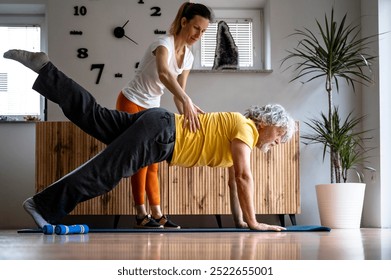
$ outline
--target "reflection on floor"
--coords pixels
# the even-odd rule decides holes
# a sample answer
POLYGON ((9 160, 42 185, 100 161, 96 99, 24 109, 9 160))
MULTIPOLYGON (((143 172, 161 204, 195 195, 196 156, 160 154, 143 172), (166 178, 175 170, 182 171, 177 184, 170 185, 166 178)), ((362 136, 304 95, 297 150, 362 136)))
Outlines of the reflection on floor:
POLYGON ((0 231, 0 259, 28 260, 32 259, 41 260, 55 259, 60 260, 90 259, 115 260, 125 259, 146 260, 277 260, 391 260, 391 229, 370 229, 350 230, 334 229, 329 232, 306 232, 224 233, 90 233, 86 235, 44 235, 40 233, 19 233, 15 230, 6 230, 0 231))

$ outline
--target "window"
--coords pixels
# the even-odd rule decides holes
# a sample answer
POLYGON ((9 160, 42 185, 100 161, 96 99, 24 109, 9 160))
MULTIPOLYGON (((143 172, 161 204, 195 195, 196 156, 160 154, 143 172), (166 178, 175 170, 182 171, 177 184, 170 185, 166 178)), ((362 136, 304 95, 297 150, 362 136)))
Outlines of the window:
POLYGON ((214 62, 216 47, 218 22, 222 20, 226 22, 229 27, 232 36, 238 49, 239 55, 239 69, 263 70, 264 66, 262 55, 263 51, 261 47, 262 39, 262 10, 258 9, 231 10, 229 9, 214 9, 216 21, 210 24, 207 30, 200 40, 191 48, 195 58, 193 69, 196 70, 207 70, 212 68, 214 62))
MULTIPOLYGON (((0 67, 0 115, 2 120, 15 121, 22 120, 27 116, 35 117, 39 119, 43 118, 43 103, 39 94, 33 90, 31 88, 37 74, 22 65, 11 60, 5 59, 1 56, 0 67)), ((40 27, 36 26, 25 26, 23 27, 0 27, 0 35, 2 39, 0 43, 0 50, 1 54, 10 49, 16 48, 32 51, 40 51, 40 46, 41 36, 40 27)))
POLYGON ((37 74, 21 64, 9 59, 4 59, 2 54, 10 49, 23 49, 36 52, 46 48, 41 47, 47 42, 41 36, 46 32, 45 23, 45 6, 40 4, 35 5, 26 5, 0 4, 0 8, 3 13, 0 13, 0 34, 1 38, 0 43, 0 121, 23 121, 29 116, 45 121, 45 99, 31 88, 37 76, 37 74))
MULTIPOLYGON (((225 21, 229 27, 232 36, 238 48, 239 56, 239 68, 249 68, 253 67, 253 36, 252 19, 226 19, 225 21)), ((216 36, 218 27, 218 23, 211 23, 207 30, 201 39, 201 67, 204 68, 204 67, 211 68, 214 62, 216 45, 216 36)))

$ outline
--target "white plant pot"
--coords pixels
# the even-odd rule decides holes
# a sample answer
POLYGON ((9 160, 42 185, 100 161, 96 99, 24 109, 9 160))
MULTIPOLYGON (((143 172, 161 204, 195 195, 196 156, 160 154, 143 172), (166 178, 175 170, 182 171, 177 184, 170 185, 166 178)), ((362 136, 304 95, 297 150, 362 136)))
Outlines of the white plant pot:
POLYGON ((333 184, 322 184, 316 185, 316 191, 321 224, 328 227, 338 229, 355 229, 360 228, 366 183, 335 183, 333 184))

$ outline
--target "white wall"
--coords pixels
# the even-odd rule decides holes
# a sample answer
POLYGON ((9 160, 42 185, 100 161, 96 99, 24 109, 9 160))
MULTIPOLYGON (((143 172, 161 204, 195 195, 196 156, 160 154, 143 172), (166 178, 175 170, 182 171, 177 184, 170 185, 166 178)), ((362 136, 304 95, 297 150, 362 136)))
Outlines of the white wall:
MULTIPOLYGON (((369 129, 374 129, 372 135, 374 136, 373 145, 376 149, 371 160, 371 166, 379 170, 380 168, 379 146, 380 142, 379 133, 380 129, 379 122, 379 115, 370 113, 378 109, 380 103, 379 94, 379 84, 380 80, 379 73, 379 65, 375 64, 373 68, 375 83, 373 86, 363 88, 363 98, 362 107, 363 113, 369 116, 365 121, 365 127, 369 129)), ((379 200, 381 193, 380 187, 381 176, 374 176, 373 180, 369 180, 367 183, 364 205, 363 219, 365 222, 366 226, 375 226, 381 224, 381 204, 379 200)), ((368 3, 371 1, 362 1, 362 8, 364 16, 362 17, 363 35, 370 34, 376 34, 379 32, 378 25, 378 18, 373 16, 378 11, 378 7, 377 3, 368 3)), ((379 47, 377 42, 373 44, 373 48, 378 53, 379 47)))
MULTIPOLYGON (((100 1, 73 1, 51 0, 48 6, 49 36, 49 55, 51 59, 61 70, 77 80, 80 84, 93 93, 98 101, 108 107, 114 108, 117 96, 128 80, 134 77, 135 73, 134 64, 140 60, 147 47, 157 36, 152 32, 156 29, 167 31, 176 14, 178 8, 183 1, 179 0, 161 1, 155 0, 145 1, 144 5, 137 4, 137 1, 120 0, 110 1, 106 0, 100 1), (118 26, 123 26, 127 20, 131 20, 125 27, 126 34, 138 43, 138 46, 125 38, 118 39, 113 36, 113 29, 118 26), (97 71, 89 71, 92 63, 104 63, 105 67, 100 84, 95 84, 97 71), (87 7, 88 11, 86 16, 72 16, 75 5, 87 7), (85 59, 76 58, 76 52, 77 48, 89 48, 89 57, 85 59), (151 6, 161 6, 162 17, 149 17, 151 6), (69 36, 69 30, 83 30, 83 36, 69 36), (123 73, 123 79, 114 79, 114 74, 118 72, 123 73)), ((63 114, 54 106, 49 106, 49 120, 64 120, 63 114)))
POLYGON ((28 197, 34 194, 35 188, 35 125, 32 123, 0 123, 0 179, 0 228, 15 228, 25 226, 33 225, 33 223, 21 206, 23 201, 28 197))
MULTIPOLYGON (((388 121, 391 119, 391 112, 389 109, 391 105, 391 79, 389 78, 391 74, 391 56, 390 52, 391 46, 391 19, 389 16, 391 12, 391 2, 386 0, 381 0, 378 5, 379 21, 378 33, 383 34, 379 43, 379 89, 380 102, 378 104, 380 113, 379 131, 381 131, 380 136, 379 154, 381 158, 379 170, 381 180, 380 182, 381 190, 380 197, 381 207, 380 211, 381 219, 381 225, 384 227, 391 227, 391 205, 390 201, 391 195, 391 175, 387 167, 391 166, 391 149, 389 144, 391 140, 391 128, 388 121)), ((374 109, 378 108, 374 105, 374 109)), ((374 203, 376 203, 376 199, 375 197, 374 203)))
POLYGON ((389 144, 391 140, 391 128, 389 124, 391 117, 391 113, 389 109, 391 105, 391 82, 390 78, 391 70, 391 57, 390 53, 391 43, 391 20, 389 16, 391 12, 391 2, 387 0, 381 0, 377 3, 367 0, 362 2, 362 7, 363 15, 362 20, 363 32, 365 35, 374 34, 380 34, 378 42, 374 43, 373 49, 377 51, 379 57, 378 62, 374 66, 374 71, 375 85, 371 87, 363 87, 363 112, 369 116, 365 125, 367 129, 373 129, 375 151, 373 151, 370 163, 379 171, 373 179, 368 181, 363 215, 364 225, 369 226, 374 226, 391 227, 391 206, 390 202, 391 194, 391 175, 388 168, 391 164, 391 152, 389 144), (377 115, 373 112, 379 112, 377 115))
MULTIPOLYGON (((134 76, 133 65, 141 56, 154 35, 149 33, 153 28, 167 26, 171 23, 181 0, 147 1, 164 7, 164 16, 159 19, 145 19, 145 14, 137 2, 124 0, 76 1, 50 0, 48 4, 48 52, 53 62, 61 69, 93 93, 99 102, 108 107, 114 108, 117 94, 126 81, 134 76), (115 26, 123 24, 129 17, 137 23, 128 28, 139 46, 135 46, 124 38, 121 42, 112 36, 111 31, 115 26), (89 70, 90 63, 106 63, 105 72, 100 85, 94 85, 95 72, 89 70), (77 18, 69 16, 74 6, 85 4, 89 9, 89 18, 77 18), (74 51, 86 44, 92 52, 88 60, 84 61, 74 58, 74 51), (82 28, 91 33, 86 34, 86 39, 69 36, 69 30, 82 28), (124 79, 116 79, 108 74, 120 71, 124 73, 124 79)), ((307 130, 303 122, 327 109, 327 99, 323 83, 315 82, 303 85, 299 82, 288 83, 292 76, 289 71, 283 72, 280 66, 281 59, 287 54, 286 50, 295 47, 296 40, 287 36, 293 32, 295 28, 314 27, 315 18, 323 21, 324 13, 329 13, 333 4, 338 19, 348 12, 348 21, 360 22, 361 6, 358 0, 271 0, 266 2, 270 27, 270 47, 271 53, 270 62, 273 72, 268 74, 250 73, 192 73, 189 78, 187 90, 193 101, 206 111, 237 111, 242 112, 252 104, 280 103, 288 109, 295 118, 301 122, 301 134, 307 130)), ((302 214, 297 216, 298 224, 319 224, 314 184, 329 182, 328 162, 322 163, 320 148, 313 146, 305 148, 302 144, 300 153, 302 214)), ((29 174, 29 183, 20 183, 12 179, 22 175, 10 172, 6 175, 1 171, 0 185, 7 178, 8 185, 17 185, 18 194, 10 193, 8 189, 0 188, 0 197, 8 197, 9 204, 21 205, 21 198, 31 194, 34 182, 29 174)), ((335 103, 341 106, 341 111, 347 113, 354 109, 360 115, 362 106, 360 87, 354 95, 342 82, 339 94, 335 94, 335 103)), ((380 226, 380 221, 370 222, 379 211, 372 211, 380 202, 379 194, 375 192, 366 206, 364 225, 380 226)), ((49 120, 65 120, 62 114, 53 104, 49 102, 49 120)), ((162 106, 172 110, 176 109, 168 92, 162 99, 162 106)), ((6 159, 16 163, 21 160, 10 157, 0 150, 2 159, 7 155, 6 159)), ((0 228, 15 225, 7 222, 0 216, 1 221, 0 228)), ((0 124, 0 133, 8 129, 4 124, 0 124)), ((213 0, 202 1, 213 8, 213 0)), ((253 0, 250 5, 265 2, 261 0, 253 0)), ((4 206, 0 204, 0 215, 4 215, 4 206)), ((374 182, 373 188, 379 189, 379 182, 374 182)), ((35 151, 25 151, 30 157, 35 151)), ((18 226, 28 226, 30 222, 23 223, 18 226)), ((240 4, 247 1, 229 1, 240 4)), ((24 215, 15 210, 15 216, 24 215)), ((12 1, 0 0, 0 4, 12 1)), ((34 169, 33 163, 30 168, 30 174, 34 169)), ((219 6, 228 1, 219 1, 219 6)), ((376 102, 371 108, 376 111, 376 102)), ((373 1, 363 0, 364 4, 373 1)), ((372 17, 367 20, 372 22, 372 17)))

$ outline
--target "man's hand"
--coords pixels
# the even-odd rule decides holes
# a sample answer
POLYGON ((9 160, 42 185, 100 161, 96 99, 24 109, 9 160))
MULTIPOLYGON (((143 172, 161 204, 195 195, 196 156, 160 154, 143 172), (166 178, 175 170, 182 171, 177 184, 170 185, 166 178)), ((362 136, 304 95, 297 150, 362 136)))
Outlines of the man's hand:
POLYGON ((235 227, 238 228, 248 228, 248 226, 246 222, 242 221, 238 222, 235 222, 235 227))
POLYGON ((250 229, 254 230, 273 231, 279 231, 286 230, 286 228, 280 226, 264 224, 265 223, 257 223, 256 225, 252 226, 250 226, 250 229))

